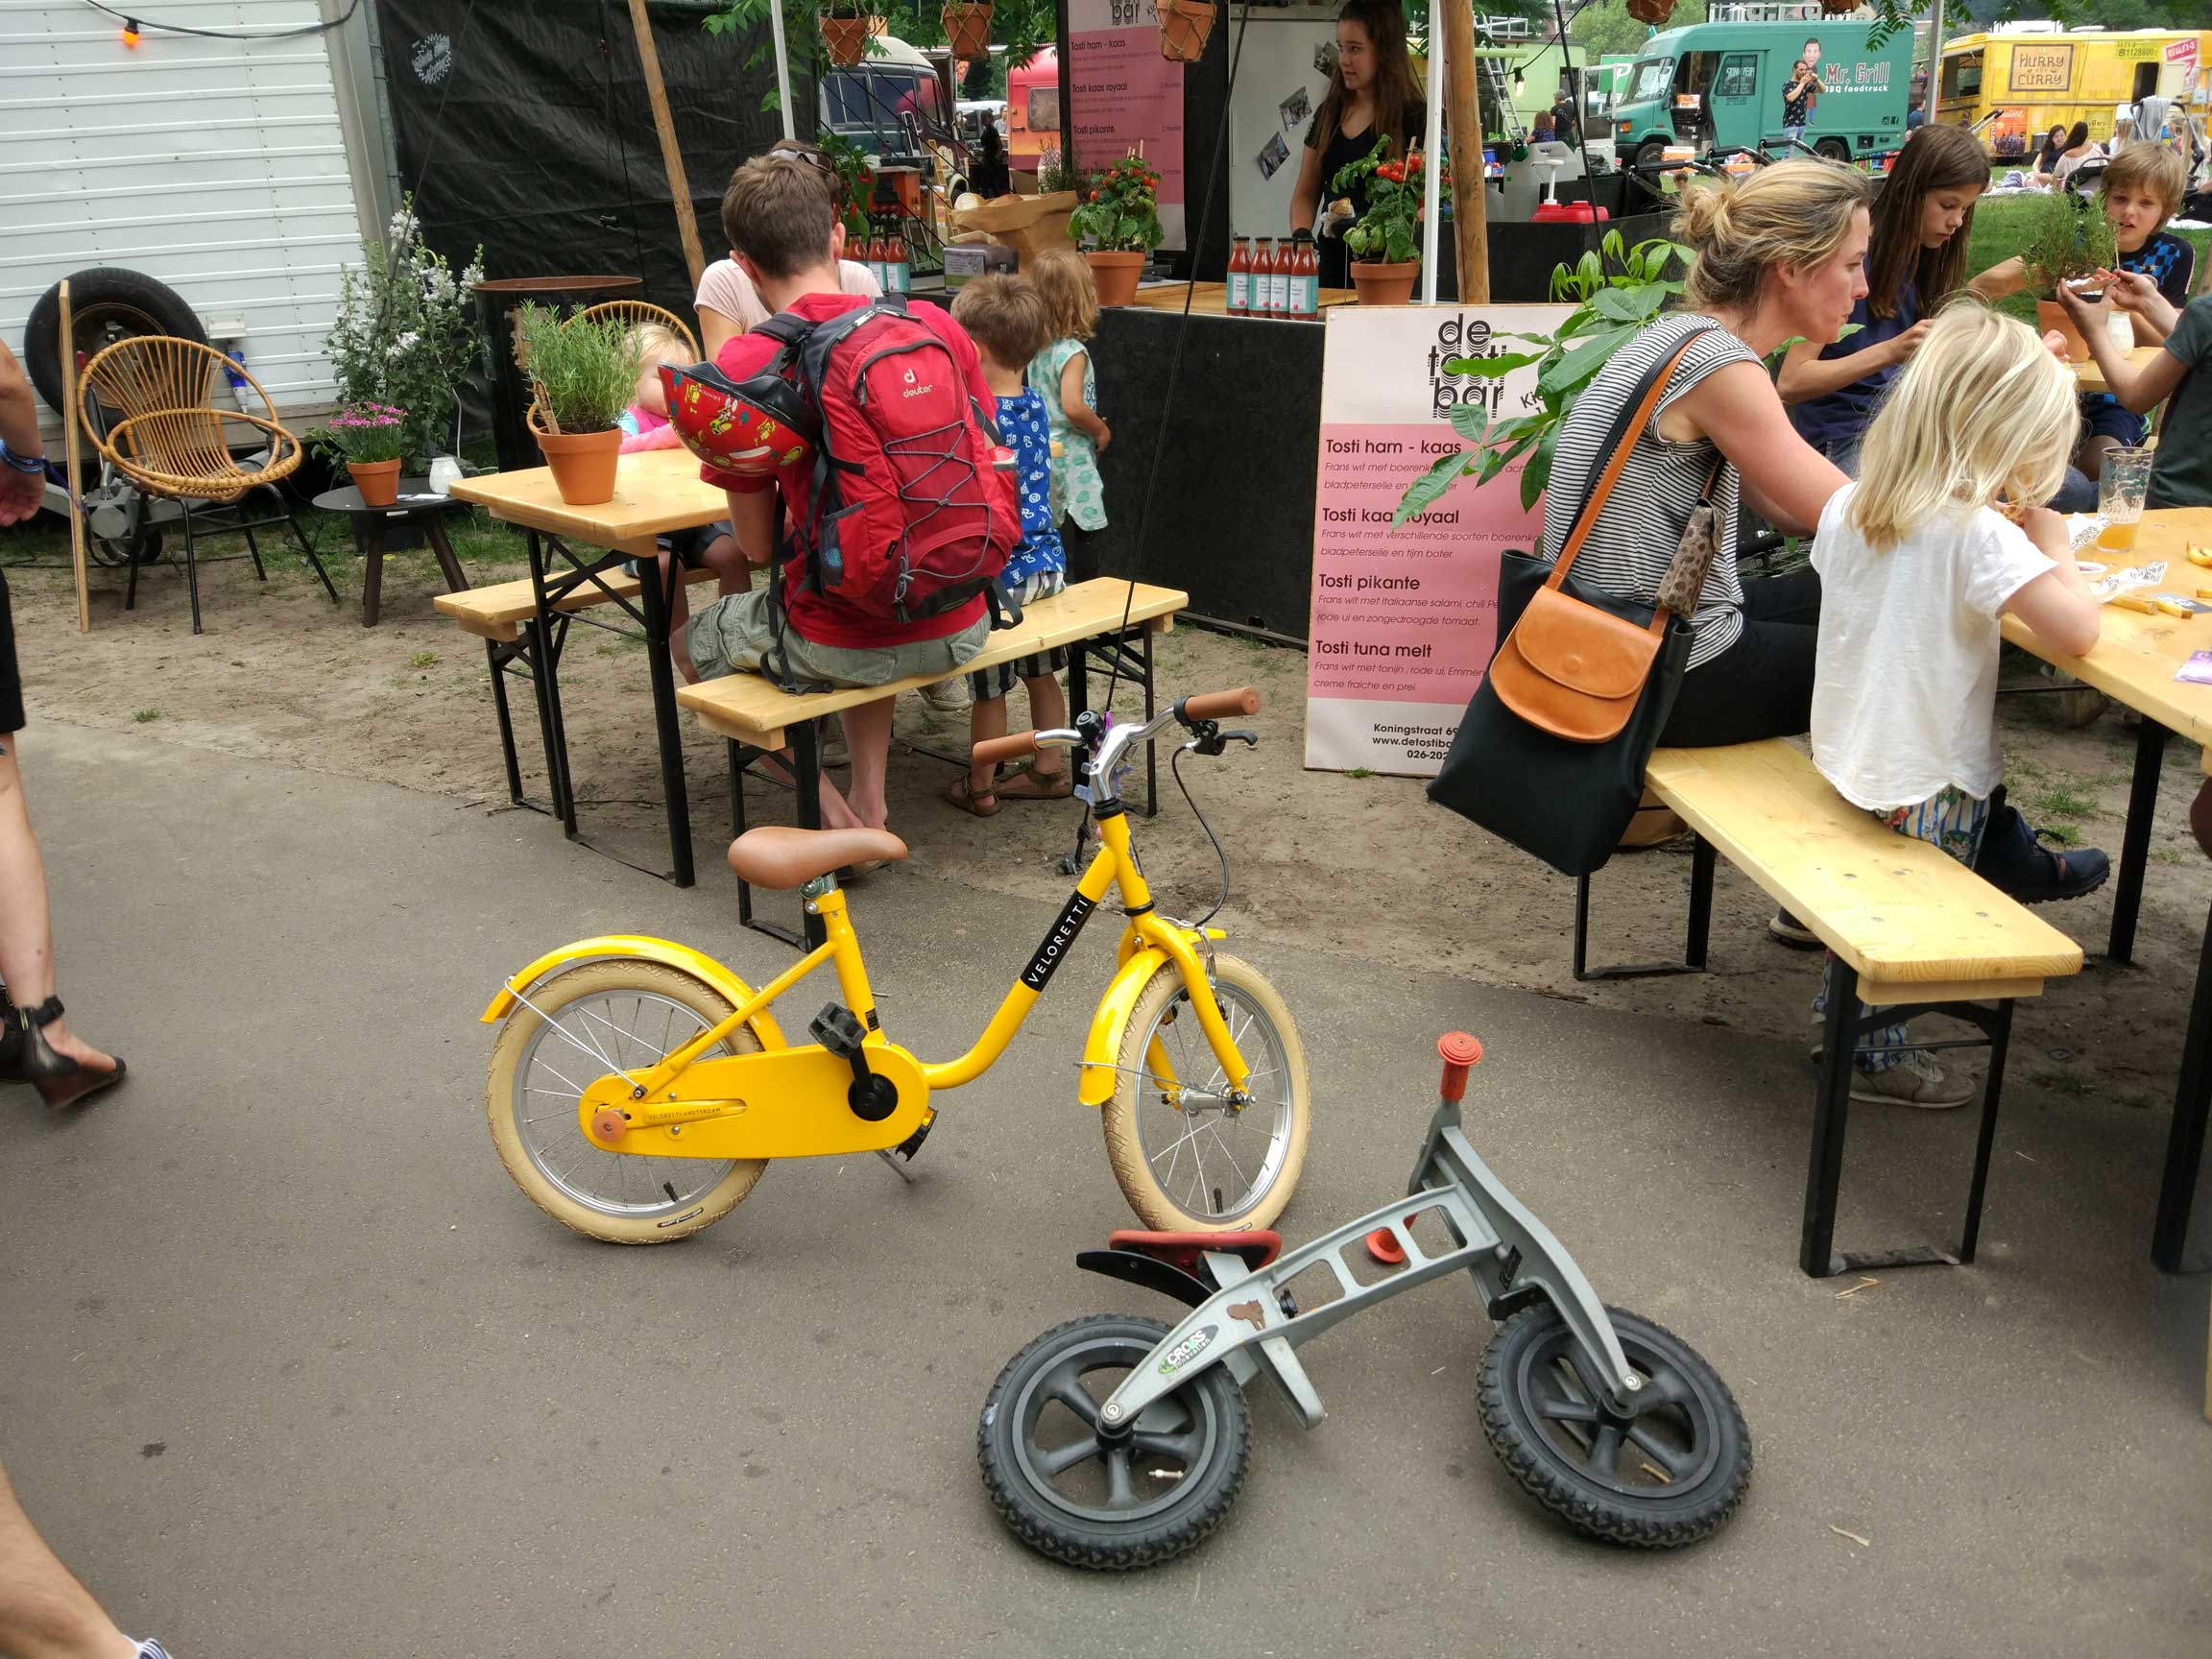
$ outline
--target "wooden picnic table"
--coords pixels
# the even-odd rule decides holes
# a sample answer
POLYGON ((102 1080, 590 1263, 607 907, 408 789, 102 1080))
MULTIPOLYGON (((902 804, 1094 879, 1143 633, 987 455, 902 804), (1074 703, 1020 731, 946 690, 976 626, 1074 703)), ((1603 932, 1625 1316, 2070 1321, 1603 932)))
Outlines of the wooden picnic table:
MULTIPOLYGON (((2078 381, 2082 391, 2090 393, 2104 393, 2111 390, 2094 357, 2072 365, 2078 381)), ((2157 346, 2142 346, 2131 349, 2126 355, 2130 365, 2139 370, 2164 348, 2157 346)))
POLYGON ((683 448, 641 452, 620 457, 613 497, 606 503, 574 506, 562 500, 546 467, 468 478, 452 487, 452 495, 484 506, 494 517, 526 530, 535 616, 520 641, 504 647, 488 639, 495 675, 505 666, 499 651, 523 663, 532 680, 547 756, 553 806, 570 839, 579 840, 574 788, 569 778, 557 668, 570 614, 602 599, 636 620, 646 643, 674 883, 691 886, 694 871, 674 671, 669 650, 669 618, 675 585, 685 577, 674 560, 667 580, 622 581, 622 566, 633 558, 647 576, 656 574, 657 535, 711 523, 729 511, 724 491, 701 482, 699 462, 683 448), (581 558, 567 546, 568 540, 605 551, 597 558, 581 558), (548 549, 565 565, 548 576, 548 549))
MULTIPOLYGON (((2082 658, 2052 651, 2011 615, 2003 619, 2004 637, 2142 715, 2121 857, 2116 877, 2108 958, 2122 965, 2130 963, 2166 743, 2173 734, 2207 749, 2202 765, 2212 775, 2212 685, 2180 683, 2174 676, 2194 651, 2212 651, 2212 614, 2179 618, 2104 607, 2099 642, 2082 658)), ((2190 1213, 2212 1101, 2212 916, 2208 916, 2187 1029, 2173 1126, 2152 1238, 2152 1260, 2167 1272, 2183 1270, 2190 1213)), ((2212 573, 2187 563, 2184 550, 2191 544, 2212 546, 2212 509, 2169 509, 2145 512, 2133 552, 2115 556, 2136 565, 2163 557, 2168 563, 2167 589, 2192 596, 2200 586, 2212 586, 2212 573)), ((2212 1265, 2212 1253, 2201 1252, 2193 1266, 2212 1265)))

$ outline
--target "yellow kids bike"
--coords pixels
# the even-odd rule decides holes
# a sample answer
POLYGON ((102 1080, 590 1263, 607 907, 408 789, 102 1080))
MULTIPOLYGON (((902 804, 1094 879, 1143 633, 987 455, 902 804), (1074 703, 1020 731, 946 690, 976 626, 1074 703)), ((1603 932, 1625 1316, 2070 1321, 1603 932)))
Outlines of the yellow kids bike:
POLYGON ((1222 931, 1161 916, 1136 858, 1119 789, 1135 750, 1175 723, 1190 732, 1182 750, 1214 756, 1253 733, 1221 731, 1218 719, 1258 710, 1257 694, 1245 689, 1185 698, 1147 723, 1123 725, 1085 712, 1072 729, 1020 733, 976 746, 976 759, 1002 761, 1046 746, 1071 748, 1101 845, 1054 924, 972 1048, 947 1063, 924 1063, 883 1031, 837 870, 866 860, 904 858, 906 846, 888 831, 757 828, 731 844, 732 869, 756 886, 800 891, 826 942, 756 992, 714 958, 677 943, 637 935, 587 938, 543 955, 506 982, 482 1018, 504 1022, 490 1064, 488 1113, 493 1141, 509 1173, 539 1206, 571 1228, 605 1240, 653 1244, 690 1236, 745 1199, 772 1159, 878 1152, 902 1176, 934 1122, 933 1093, 974 1081, 998 1061, 1098 906, 1118 891, 1125 919, 1112 978, 1093 1019, 1079 1069, 1077 1098, 1099 1109, 1113 1172, 1133 1210, 1154 1230, 1265 1228, 1285 1207, 1300 1176, 1310 1118, 1306 1058, 1279 995, 1253 967, 1214 948, 1222 931), (771 1010, 777 1000, 827 963, 840 993, 809 1023, 809 1044, 788 1043, 771 1010))

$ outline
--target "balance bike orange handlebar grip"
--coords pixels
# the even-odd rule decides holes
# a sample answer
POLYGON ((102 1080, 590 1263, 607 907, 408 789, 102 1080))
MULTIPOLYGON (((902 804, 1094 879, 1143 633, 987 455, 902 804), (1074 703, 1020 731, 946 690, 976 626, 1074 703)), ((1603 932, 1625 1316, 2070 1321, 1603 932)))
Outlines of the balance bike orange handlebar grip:
POLYGON ((981 741, 972 746, 971 764, 998 763, 1017 759, 1034 754, 1037 748, 1036 732, 1030 731, 981 741))
POLYGON ((1190 696, 1183 700, 1180 709, 1186 717, 1194 720, 1218 719, 1258 713, 1261 705, 1258 693, 1250 686, 1190 696))
POLYGON ((1481 1059, 1482 1049, 1479 1041, 1463 1032, 1452 1032, 1441 1038, 1437 1046, 1444 1063, 1440 1094, 1445 1099, 1455 1103, 1463 1098, 1470 1069, 1481 1059))

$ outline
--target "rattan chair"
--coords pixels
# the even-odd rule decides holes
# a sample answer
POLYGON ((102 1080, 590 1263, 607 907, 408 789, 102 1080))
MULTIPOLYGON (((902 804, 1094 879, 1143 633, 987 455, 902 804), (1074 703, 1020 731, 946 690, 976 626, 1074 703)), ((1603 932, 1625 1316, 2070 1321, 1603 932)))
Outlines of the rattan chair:
POLYGON ((702 353, 697 334, 674 313, 647 301, 633 300, 617 300, 594 305, 577 314, 571 321, 616 318, 635 327, 650 324, 661 325, 674 331, 685 345, 694 362, 700 360, 702 353))
MULTIPOLYGON (((142 492, 177 500, 181 511, 193 634, 202 632, 195 535, 244 533, 258 577, 267 580, 253 531, 279 524, 286 526, 336 604, 336 591, 278 484, 297 469, 303 456, 299 441, 282 426, 265 391, 243 367, 204 345, 172 336, 134 336, 115 343, 94 356, 80 377, 79 413, 103 460, 142 492), (242 378, 266 413, 259 415, 213 407, 210 390, 226 368, 242 378), (276 497, 277 514, 246 519, 242 503, 260 489, 276 497), (233 454, 232 438, 243 428, 265 446, 243 466, 233 454)), ((125 609, 133 609, 139 564, 131 562, 125 609)))

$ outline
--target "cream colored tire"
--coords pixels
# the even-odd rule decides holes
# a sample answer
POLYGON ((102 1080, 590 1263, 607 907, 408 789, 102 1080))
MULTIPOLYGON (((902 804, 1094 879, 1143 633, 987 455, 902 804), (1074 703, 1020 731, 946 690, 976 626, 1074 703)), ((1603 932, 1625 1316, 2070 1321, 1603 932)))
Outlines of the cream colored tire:
POLYGON ((1310 1110, 1306 1060, 1289 1012, 1270 984, 1251 965, 1231 955, 1216 954, 1214 984, 1234 1039, 1251 1072, 1252 1104, 1234 1117, 1204 1106, 1183 1111, 1166 1101, 1162 1087, 1145 1073, 1145 1056, 1156 1032, 1180 1082, 1204 1089, 1224 1082, 1187 997, 1181 977, 1170 966, 1156 974, 1139 996, 1121 1036, 1114 1094, 1102 1113, 1102 1128, 1115 1175, 1129 1204, 1149 1228, 1166 1232, 1267 1228, 1286 1207, 1300 1176, 1309 1135, 1310 1110))
MULTIPOLYGON (((559 1120, 563 1103, 541 1093, 548 1079, 534 1056, 549 1045, 553 1062, 570 1082, 583 1086, 607 1069, 546 1025, 538 1009, 559 1023, 563 1010, 595 999, 613 1007, 629 998, 666 1013, 671 1048, 726 1018, 733 1006, 717 989, 693 975, 661 964, 620 958, 575 968, 529 989, 531 1005, 519 1002, 500 1029, 490 1066, 487 1107, 493 1141, 508 1172, 538 1207, 575 1231, 611 1242, 648 1244, 685 1238, 724 1216, 747 1196, 766 1166, 766 1160, 648 1159, 601 1151, 585 1139, 575 1114, 576 1095, 567 1096, 565 1135, 559 1120), (534 1115, 522 1104, 535 1094, 547 1127, 542 1133, 524 1120, 534 1115), (663 1179, 680 1190, 674 1202, 657 1202, 656 1186, 663 1179), (517 1079, 517 1070, 528 1058, 534 1080, 517 1079), (613 1196, 619 1188, 638 1194, 636 1202, 613 1196), (684 1030, 679 1008, 700 1022, 684 1030)), ((750 1027, 742 1027, 711 1054, 756 1052, 762 1046, 750 1027)), ((620 1063, 635 1067, 656 1045, 652 1041, 619 1054, 620 1063)), ((595 1040, 610 1046, 615 1039, 595 1030, 595 1040)))

